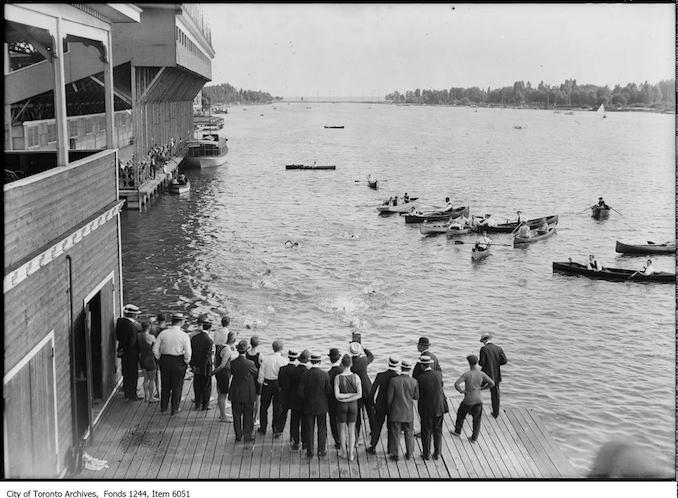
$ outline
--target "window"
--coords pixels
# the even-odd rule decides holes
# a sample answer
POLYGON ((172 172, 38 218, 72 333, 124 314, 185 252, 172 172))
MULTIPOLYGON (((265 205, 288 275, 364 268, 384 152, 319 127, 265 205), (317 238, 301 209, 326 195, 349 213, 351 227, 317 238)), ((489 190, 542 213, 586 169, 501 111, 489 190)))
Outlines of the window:
POLYGON ((56 142, 57 138, 57 135, 56 124, 48 124, 47 127, 47 139, 48 143, 56 142))

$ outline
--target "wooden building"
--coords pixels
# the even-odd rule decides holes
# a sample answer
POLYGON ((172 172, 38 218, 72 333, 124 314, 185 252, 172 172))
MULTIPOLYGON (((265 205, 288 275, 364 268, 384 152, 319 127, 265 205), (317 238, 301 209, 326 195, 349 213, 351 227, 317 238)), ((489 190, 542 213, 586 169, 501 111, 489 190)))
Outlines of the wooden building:
MULTIPOLYGON (((51 91, 54 116, 52 150, 6 150, 4 194, 4 361, 3 394, 4 476, 11 478, 57 477, 65 475, 82 448, 94 433, 94 425, 106 403, 113 397, 117 382, 114 324, 120 313, 122 298, 121 249, 118 190, 117 151, 114 147, 114 101, 111 29, 112 23, 139 23, 141 10, 131 4, 4 4, 6 43, 30 46, 36 53, 33 64, 5 72, 5 122, 11 122, 11 104, 25 97, 51 91), (105 143, 95 150, 69 150, 66 89, 67 76, 84 75, 101 74, 105 143), (87 46, 87 57, 72 58, 77 45, 87 46)), ((14 143, 12 126, 6 126, 6 145, 14 143)))

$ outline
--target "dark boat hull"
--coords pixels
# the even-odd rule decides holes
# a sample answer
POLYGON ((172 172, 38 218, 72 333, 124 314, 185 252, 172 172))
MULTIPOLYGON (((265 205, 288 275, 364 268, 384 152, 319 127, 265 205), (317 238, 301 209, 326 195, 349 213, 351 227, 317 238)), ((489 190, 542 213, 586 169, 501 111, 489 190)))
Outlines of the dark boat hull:
MULTIPOLYGON (((511 233, 519 227, 517 221, 512 223, 499 224, 497 227, 480 226, 476 227, 478 232, 486 231, 488 233, 511 233)), ((528 220, 528 225, 532 230, 543 225, 543 217, 528 220)), ((547 224, 554 225, 558 223, 558 215, 552 215, 547 217, 547 224)))
POLYGON ((592 211, 592 212, 591 216, 596 219, 603 219, 608 218, 611 210, 610 208, 604 208, 596 206, 591 207, 592 211))
POLYGON ((286 170, 336 170, 336 165, 310 165, 292 164, 285 166, 286 170))
POLYGON ((472 250, 472 261, 474 262, 478 262, 484 259, 490 255, 490 248, 488 247, 484 250, 479 250, 474 247, 472 250))
POLYGON ((453 219, 460 217, 463 212, 467 218, 469 215, 469 207, 459 207, 447 213, 443 212, 437 212, 429 214, 419 215, 405 214, 405 223, 421 223, 425 221, 441 221, 453 219))
POLYGON ((615 251, 619 253, 632 254, 674 254, 676 251, 676 244, 658 244, 636 245, 631 245, 625 244, 619 241, 616 241, 615 251))
POLYGON ((586 265, 573 262, 553 262, 553 272, 574 275, 579 275, 594 279, 622 282, 628 281, 639 282, 649 282, 672 283, 676 283, 676 277, 675 273, 661 272, 657 272, 651 275, 643 275, 633 270, 614 268, 606 268, 599 271, 589 270, 586 265))
POLYGON ((544 234, 536 235, 526 238, 516 236, 513 241, 514 247, 522 246, 542 240, 550 237, 556 233, 555 227, 551 227, 548 232, 544 234))
POLYGON ((368 181, 368 186, 373 189, 376 190, 378 189, 378 181, 374 180, 376 181, 368 181))

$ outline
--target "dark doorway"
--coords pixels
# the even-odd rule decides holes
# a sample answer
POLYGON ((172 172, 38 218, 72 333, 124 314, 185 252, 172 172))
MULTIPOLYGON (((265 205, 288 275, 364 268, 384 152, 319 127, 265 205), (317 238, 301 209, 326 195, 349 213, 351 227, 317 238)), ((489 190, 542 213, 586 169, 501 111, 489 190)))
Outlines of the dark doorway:
POLYGON ((93 404, 99 404, 103 402, 102 361, 102 327, 101 304, 101 293, 97 293, 89 303, 90 321, 91 325, 90 332, 91 358, 91 376, 93 404))

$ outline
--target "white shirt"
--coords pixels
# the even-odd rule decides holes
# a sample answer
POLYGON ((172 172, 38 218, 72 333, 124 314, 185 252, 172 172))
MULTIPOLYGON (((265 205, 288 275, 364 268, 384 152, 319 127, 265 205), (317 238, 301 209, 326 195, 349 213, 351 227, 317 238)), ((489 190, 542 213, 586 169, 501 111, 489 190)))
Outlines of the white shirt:
POLYGON ((228 327, 222 327, 220 328, 215 330, 214 333, 213 341, 215 345, 224 345, 226 344, 229 331, 228 327))
POLYGON ((493 218, 489 217, 491 218, 487 218, 485 221, 486 226, 492 227, 496 227, 498 225, 497 221, 493 218))
POLYGON ((261 366, 259 370, 258 379, 258 383, 262 383, 266 380, 277 380, 280 368, 283 366, 288 364, 288 360, 282 356, 279 352, 277 352, 263 358, 261 366))
POLYGON ((653 264, 651 263, 650 263, 646 265, 647 266, 643 269, 642 274, 645 275, 652 275, 654 272, 653 264))
POLYGON ((187 334, 177 326, 173 325, 162 331, 158 336, 153 346, 153 352, 157 360, 163 355, 171 355, 176 356, 183 355, 185 363, 189 363, 192 355, 190 340, 187 334))
POLYGON ((485 235, 486 236, 481 236, 480 240, 479 241, 480 243, 485 245, 489 245, 492 241, 490 238, 485 235))
POLYGON ((532 234, 528 225, 521 225, 518 231, 518 236, 521 237, 528 237, 532 234))

